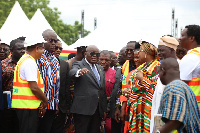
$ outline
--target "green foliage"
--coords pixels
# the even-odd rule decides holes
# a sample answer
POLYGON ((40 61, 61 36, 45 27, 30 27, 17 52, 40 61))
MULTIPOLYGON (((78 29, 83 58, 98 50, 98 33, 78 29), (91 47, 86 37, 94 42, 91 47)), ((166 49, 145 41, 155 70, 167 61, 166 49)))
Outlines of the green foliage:
MULTIPOLYGON (((19 3, 25 13, 29 19, 31 19, 38 8, 40 9, 51 26, 60 37, 69 45, 73 44, 74 42, 80 38, 81 28, 81 24, 78 22, 80 21, 75 21, 74 25, 65 24, 60 18, 61 12, 59 12, 57 8, 53 8, 48 7, 48 5, 50 1, 48 0, 18 0, 19 3)), ((11 10, 15 3, 15 0, 1 0, 0 3, 0 28, 3 25, 11 10)), ((91 31, 84 30, 84 36, 87 36, 90 32, 91 31)))

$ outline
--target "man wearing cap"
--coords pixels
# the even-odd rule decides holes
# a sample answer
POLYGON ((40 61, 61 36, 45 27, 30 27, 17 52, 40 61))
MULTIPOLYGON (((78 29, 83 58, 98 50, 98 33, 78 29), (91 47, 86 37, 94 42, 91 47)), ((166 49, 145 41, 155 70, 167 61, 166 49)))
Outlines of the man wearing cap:
POLYGON ((180 45, 184 48, 188 50, 187 54, 184 56, 180 62, 180 76, 181 80, 185 81, 190 87, 193 91, 196 96, 197 101, 200 108, 200 26, 198 25, 187 25, 183 31, 182 30, 180 41, 180 45))
MULTIPOLYGON (((177 47, 179 44, 179 43, 174 37, 169 35, 164 35, 166 36, 161 37, 159 42, 158 49, 158 55, 161 61, 167 58, 175 58, 176 60, 176 51, 177 47)), ((154 120, 154 115, 158 113, 158 111, 160 104, 161 96, 162 96, 165 85, 162 84, 160 80, 160 78, 158 78, 157 83, 153 97, 152 102, 151 116, 150 131, 151 133, 153 132, 154 120)))
POLYGON ((38 129, 39 117, 37 116, 43 116, 44 111, 42 111, 46 108, 48 101, 48 100, 44 94, 44 90, 43 81, 42 79, 36 63, 35 61, 40 58, 42 54, 44 51, 44 44, 35 40, 34 42, 25 44, 26 50, 26 54, 23 55, 18 62, 15 68, 14 75, 13 83, 12 104, 12 108, 15 108, 16 110, 19 121, 19 127, 20 133, 37 133, 38 129))
POLYGON ((46 109, 46 112, 43 118, 40 119, 39 128, 39 133, 50 133, 53 122, 54 119, 56 115, 56 111, 58 110, 59 98, 60 78, 60 65, 58 60, 55 56, 54 53, 55 49, 55 45, 57 42, 57 36, 55 32, 49 29, 46 29, 42 34, 43 37, 46 42, 44 44, 44 48, 45 48, 44 52, 41 57, 37 60, 37 64, 39 68, 44 84, 44 91, 46 96, 48 100, 48 105, 46 109))
POLYGON ((4 95, 4 109, 2 112, 2 119, 0 119, 1 122, 2 120, 2 123, 0 127, 0 132, 4 133, 4 132, 8 133, 12 133, 14 132, 18 133, 19 131, 19 127, 17 115, 15 109, 10 109, 9 100, 7 102, 7 95, 8 95, 12 94, 13 86, 13 79, 15 67, 17 63, 21 57, 25 52, 24 44, 21 40, 17 39, 10 41, 10 47, 12 55, 9 57, 1 61, 2 67, 2 88, 5 94, 4 95))

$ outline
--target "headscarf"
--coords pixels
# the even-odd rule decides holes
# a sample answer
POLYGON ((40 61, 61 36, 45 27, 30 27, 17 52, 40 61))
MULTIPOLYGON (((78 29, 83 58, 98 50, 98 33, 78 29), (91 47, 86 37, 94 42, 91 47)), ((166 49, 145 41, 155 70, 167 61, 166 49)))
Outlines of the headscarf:
POLYGON ((152 44, 148 42, 143 41, 141 44, 140 49, 144 51, 145 53, 150 55, 154 57, 156 58, 154 59, 158 59, 158 57, 157 48, 152 44))

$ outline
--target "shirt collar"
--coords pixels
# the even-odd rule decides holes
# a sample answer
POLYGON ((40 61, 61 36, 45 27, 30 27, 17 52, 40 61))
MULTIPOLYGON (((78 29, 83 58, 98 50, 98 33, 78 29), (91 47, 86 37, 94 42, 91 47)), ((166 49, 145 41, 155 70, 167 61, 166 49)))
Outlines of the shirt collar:
POLYGON ((44 53, 42 54, 47 55, 54 55, 54 51, 53 53, 48 52, 50 51, 44 50, 44 53))
MULTIPOLYGON (((93 65, 87 61, 86 57, 85 60, 90 67, 92 68, 93 65)), ((94 64, 94 66, 95 66, 95 65, 94 64)))

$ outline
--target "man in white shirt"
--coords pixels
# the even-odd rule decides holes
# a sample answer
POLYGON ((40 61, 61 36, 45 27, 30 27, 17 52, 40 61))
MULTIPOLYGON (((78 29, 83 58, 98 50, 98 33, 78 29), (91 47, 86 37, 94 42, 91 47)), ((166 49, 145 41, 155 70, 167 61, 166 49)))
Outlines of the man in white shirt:
MULTIPOLYGON (((47 97, 44 94, 43 80, 42 79, 35 60, 39 59, 44 51, 44 45, 41 40, 34 39, 34 42, 29 42, 24 44, 26 48, 26 54, 23 55, 18 62, 15 68, 14 75, 13 83, 12 104, 12 108, 15 108, 16 110, 19 121, 19 127, 20 133, 35 133, 38 131, 39 117, 43 117, 45 113, 45 108, 47 107, 48 101, 47 97)), ((26 40, 31 40, 32 36, 26 40)))
MULTIPOLYGON (((161 37, 159 42, 158 49, 158 55, 161 61, 165 59, 170 57, 172 58, 176 58, 176 52, 175 52, 178 45, 179 45, 178 41, 173 37, 168 35, 166 36, 161 37)), ((150 131, 151 133, 153 132, 154 120, 154 115, 158 113, 158 111, 160 104, 161 96, 162 96, 165 85, 162 84, 160 80, 160 78, 158 78, 157 83, 153 97, 152 102, 151 116, 150 131)))
POLYGON ((184 48, 188 50, 187 54, 184 56, 180 62, 180 66, 179 64, 180 70, 180 78, 188 84, 195 94, 199 105, 200 107, 200 26, 198 25, 189 25, 185 27, 185 28, 182 32, 180 40, 180 45, 184 48))

